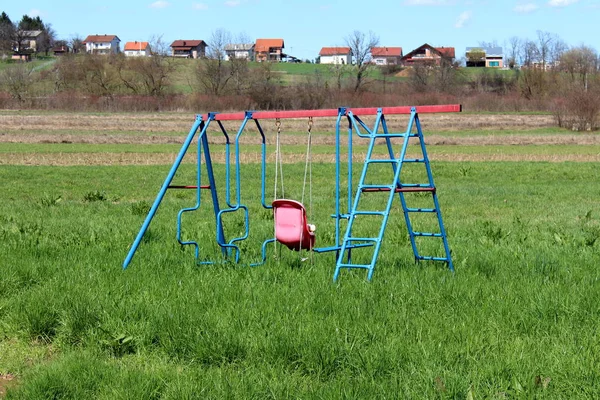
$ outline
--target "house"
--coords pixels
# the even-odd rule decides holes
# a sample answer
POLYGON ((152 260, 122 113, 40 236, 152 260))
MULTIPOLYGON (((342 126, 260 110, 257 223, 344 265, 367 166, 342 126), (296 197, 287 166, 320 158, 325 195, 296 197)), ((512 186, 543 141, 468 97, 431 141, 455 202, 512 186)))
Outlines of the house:
POLYGON ((467 67, 476 67, 499 68, 504 68, 504 62, 503 64, 504 56, 502 47, 467 47, 465 54, 467 67))
POLYGON ((61 56, 70 53, 70 48, 66 45, 62 44, 54 47, 51 50, 55 56, 61 56))
POLYGON ((372 62, 377 65, 399 65, 403 55, 401 47, 372 47, 371 52, 372 62))
POLYGON ((20 30, 16 32, 16 33, 14 50, 19 53, 27 52, 37 52, 38 48, 38 44, 42 37, 43 31, 39 30, 20 30))
POLYGON ((126 42, 123 51, 125 56, 142 56, 146 57, 151 56, 151 51, 150 46, 148 42, 141 42, 135 41, 133 42, 126 42))
POLYGON ((253 42, 248 44, 229 44, 225 46, 225 59, 228 60, 232 58, 241 59, 245 59, 249 61, 254 61, 254 56, 255 46, 253 42))
POLYGON ((400 63, 406 66, 417 65, 440 65, 444 61, 451 63, 454 61, 455 55, 455 49, 452 47, 433 47, 428 44, 424 44, 403 56, 400 63))
POLYGON ((108 35, 88 35, 83 42, 85 44, 86 52, 94 54, 116 54, 120 52, 120 39, 115 35, 108 35))
POLYGON ((352 52, 350 47, 323 47, 319 53, 319 60, 320 64, 352 64, 352 52))
POLYGON ((192 58, 194 59, 206 57, 206 51, 207 43, 203 40, 175 40, 170 46, 172 50, 172 57, 192 58))
POLYGON ((257 39, 255 45, 255 60, 259 62, 266 61, 281 61, 285 54, 283 53, 284 43, 284 39, 257 39))

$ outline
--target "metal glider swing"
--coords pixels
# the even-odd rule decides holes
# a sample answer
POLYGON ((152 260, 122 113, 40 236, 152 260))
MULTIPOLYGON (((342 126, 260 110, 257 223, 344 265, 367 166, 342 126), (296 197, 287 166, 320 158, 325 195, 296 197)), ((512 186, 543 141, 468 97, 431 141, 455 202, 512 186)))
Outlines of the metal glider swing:
POLYGON ((249 121, 254 121, 261 139, 261 206, 274 212, 274 235, 262 243, 262 259, 249 265, 256 266, 266 263, 268 243, 278 242, 292 250, 307 250, 315 253, 336 252, 336 264, 332 279, 337 280, 341 270, 362 269, 367 271, 367 279, 371 280, 380 250, 394 198, 400 201, 415 261, 426 260, 444 262, 450 270, 454 270, 450 251, 418 114, 462 112, 460 104, 446 105, 407 107, 351 108, 287 111, 267 111, 232 113, 212 113, 198 115, 188 135, 123 263, 124 270, 128 267, 168 189, 192 189, 196 191, 196 205, 179 210, 177 217, 177 239, 180 244, 194 246, 196 259, 199 264, 212 264, 220 261, 200 256, 200 245, 195 241, 184 241, 181 237, 182 214, 198 210, 201 206, 201 189, 210 191, 216 226, 215 238, 224 260, 240 263, 241 243, 249 237, 251 220, 248 206, 242 202, 241 179, 240 140, 249 121), (311 153, 313 117, 335 117, 335 193, 333 219, 335 227, 335 242, 329 246, 317 247, 315 227, 309 223, 312 213, 312 157, 311 153), (308 138, 301 201, 285 198, 280 138, 281 132, 281 119, 308 118, 308 138), (207 130, 211 123, 216 123, 225 139, 225 205, 221 207, 222 194, 218 192, 207 135, 207 130), (266 170, 267 140, 260 121, 274 119, 277 130, 274 200, 268 205, 266 199, 266 170), (172 185, 173 179, 187 151, 197 137, 196 185, 172 185), (358 183, 353 182, 353 140, 355 136, 368 140, 368 147, 358 183), (243 233, 236 237, 227 237, 222 219, 228 213, 242 213, 244 224, 243 233), (404 164, 418 164, 424 167, 426 182, 406 183, 402 172, 404 164), (409 118, 407 129, 403 132, 389 132, 385 115, 408 114, 409 118), (414 217, 418 214, 433 215, 437 229, 433 232, 416 231, 414 217), (422 238, 441 241, 442 254, 431 256, 422 255, 419 248, 422 238), (378 218, 379 229, 368 237, 361 234, 365 218, 378 218), (411 205, 409 193, 420 193, 431 196, 431 206, 411 205), (364 200, 368 193, 383 193, 387 198, 375 209, 364 200), (242 121, 233 142, 222 121, 242 121), (406 157, 410 138, 418 141, 421 155, 417 157, 406 157), (342 123, 347 120, 347 160, 342 162, 342 123), (353 260, 352 249, 371 249, 369 257, 353 260), (380 172, 373 174, 373 170, 382 165, 390 165, 388 178, 380 172), (373 128, 369 127, 359 116, 376 116, 373 128), (307 179, 309 183, 309 218, 304 203, 307 179), (346 188, 342 187, 341 173, 343 163, 347 172, 346 188), (377 141, 384 142, 384 157, 375 150, 377 141), (392 141, 398 137, 402 144, 400 150, 394 150, 392 141), (201 183, 202 169, 208 178, 208 186, 201 183), (281 198, 277 197, 278 179, 281 183, 281 198), (231 151, 232 145, 235 152, 232 174, 231 151), (342 199, 342 189, 346 189, 347 205, 342 199), (232 185, 235 189, 235 197, 231 194, 232 185))

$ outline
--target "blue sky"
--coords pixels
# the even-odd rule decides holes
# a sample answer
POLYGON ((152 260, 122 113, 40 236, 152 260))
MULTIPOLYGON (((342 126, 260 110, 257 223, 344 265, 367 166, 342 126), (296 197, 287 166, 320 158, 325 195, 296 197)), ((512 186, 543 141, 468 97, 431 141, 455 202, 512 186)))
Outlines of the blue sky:
POLYGON ((477 46, 481 42, 496 42, 506 50, 511 37, 536 40, 538 30, 555 34, 570 46, 588 45, 600 52, 600 0, 379 0, 375 1, 333 0, 289 0, 285 1, 253 0, 109 0, 86 2, 78 1, 44 0, 17 1, 1 0, 0 11, 5 11, 14 22, 18 22, 24 14, 41 17, 44 22, 51 23, 59 39, 68 39, 77 36, 84 38, 89 34, 115 34, 123 41, 148 41, 151 37, 162 36, 163 41, 169 43, 178 39, 202 39, 208 42, 212 31, 223 28, 235 35, 243 33, 252 39, 263 38, 284 38, 287 53, 303 59, 314 59, 322 46, 343 46, 345 37, 355 30, 366 32, 372 31, 379 36, 381 45, 402 47, 405 54, 424 43, 435 46, 456 47, 457 59, 464 55, 465 46, 477 46))

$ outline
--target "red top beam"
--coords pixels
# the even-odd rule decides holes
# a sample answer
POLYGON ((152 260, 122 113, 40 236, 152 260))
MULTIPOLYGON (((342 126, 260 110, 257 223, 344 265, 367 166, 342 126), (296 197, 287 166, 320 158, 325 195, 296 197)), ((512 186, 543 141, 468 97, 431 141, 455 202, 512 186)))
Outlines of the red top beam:
MULTIPOLYGON (((321 109, 319 110, 304 110, 282 111, 260 111, 252 112, 252 119, 274 119, 278 118, 282 119, 316 117, 337 117, 339 113, 339 109, 321 109)), ((415 107, 418 113, 440 113, 461 112, 463 107, 459 104, 453 104, 449 105, 427 105, 415 107)), ((236 120, 243 120, 246 116, 246 112, 239 112, 235 113, 215 113, 212 118, 219 121, 236 120)), ((382 107, 383 115, 406 114, 411 114, 413 106, 400 106, 396 107, 382 107)), ((380 108, 374 107, 372 108, 346 108, 346 115, 350 112, 356 115, 376 115, 380 108)), ((208 120, 208 115, 201 115, 204 121, 208 120)))

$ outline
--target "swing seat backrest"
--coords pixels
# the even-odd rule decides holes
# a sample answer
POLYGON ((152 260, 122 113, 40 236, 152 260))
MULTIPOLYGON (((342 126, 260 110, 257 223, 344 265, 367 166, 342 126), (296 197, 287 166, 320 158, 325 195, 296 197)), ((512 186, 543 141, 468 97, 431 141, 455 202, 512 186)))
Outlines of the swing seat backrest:
POLYGON ((308 224, 306 218, 306 211, 302 203, 294 200, 284 199, 279 199, 272 202, 274 213, 275 236, 276 240, 291 249, 297 251, 301 249, 311 250, 314 246, 315 242, 315 234, 309 230, 308 224))

